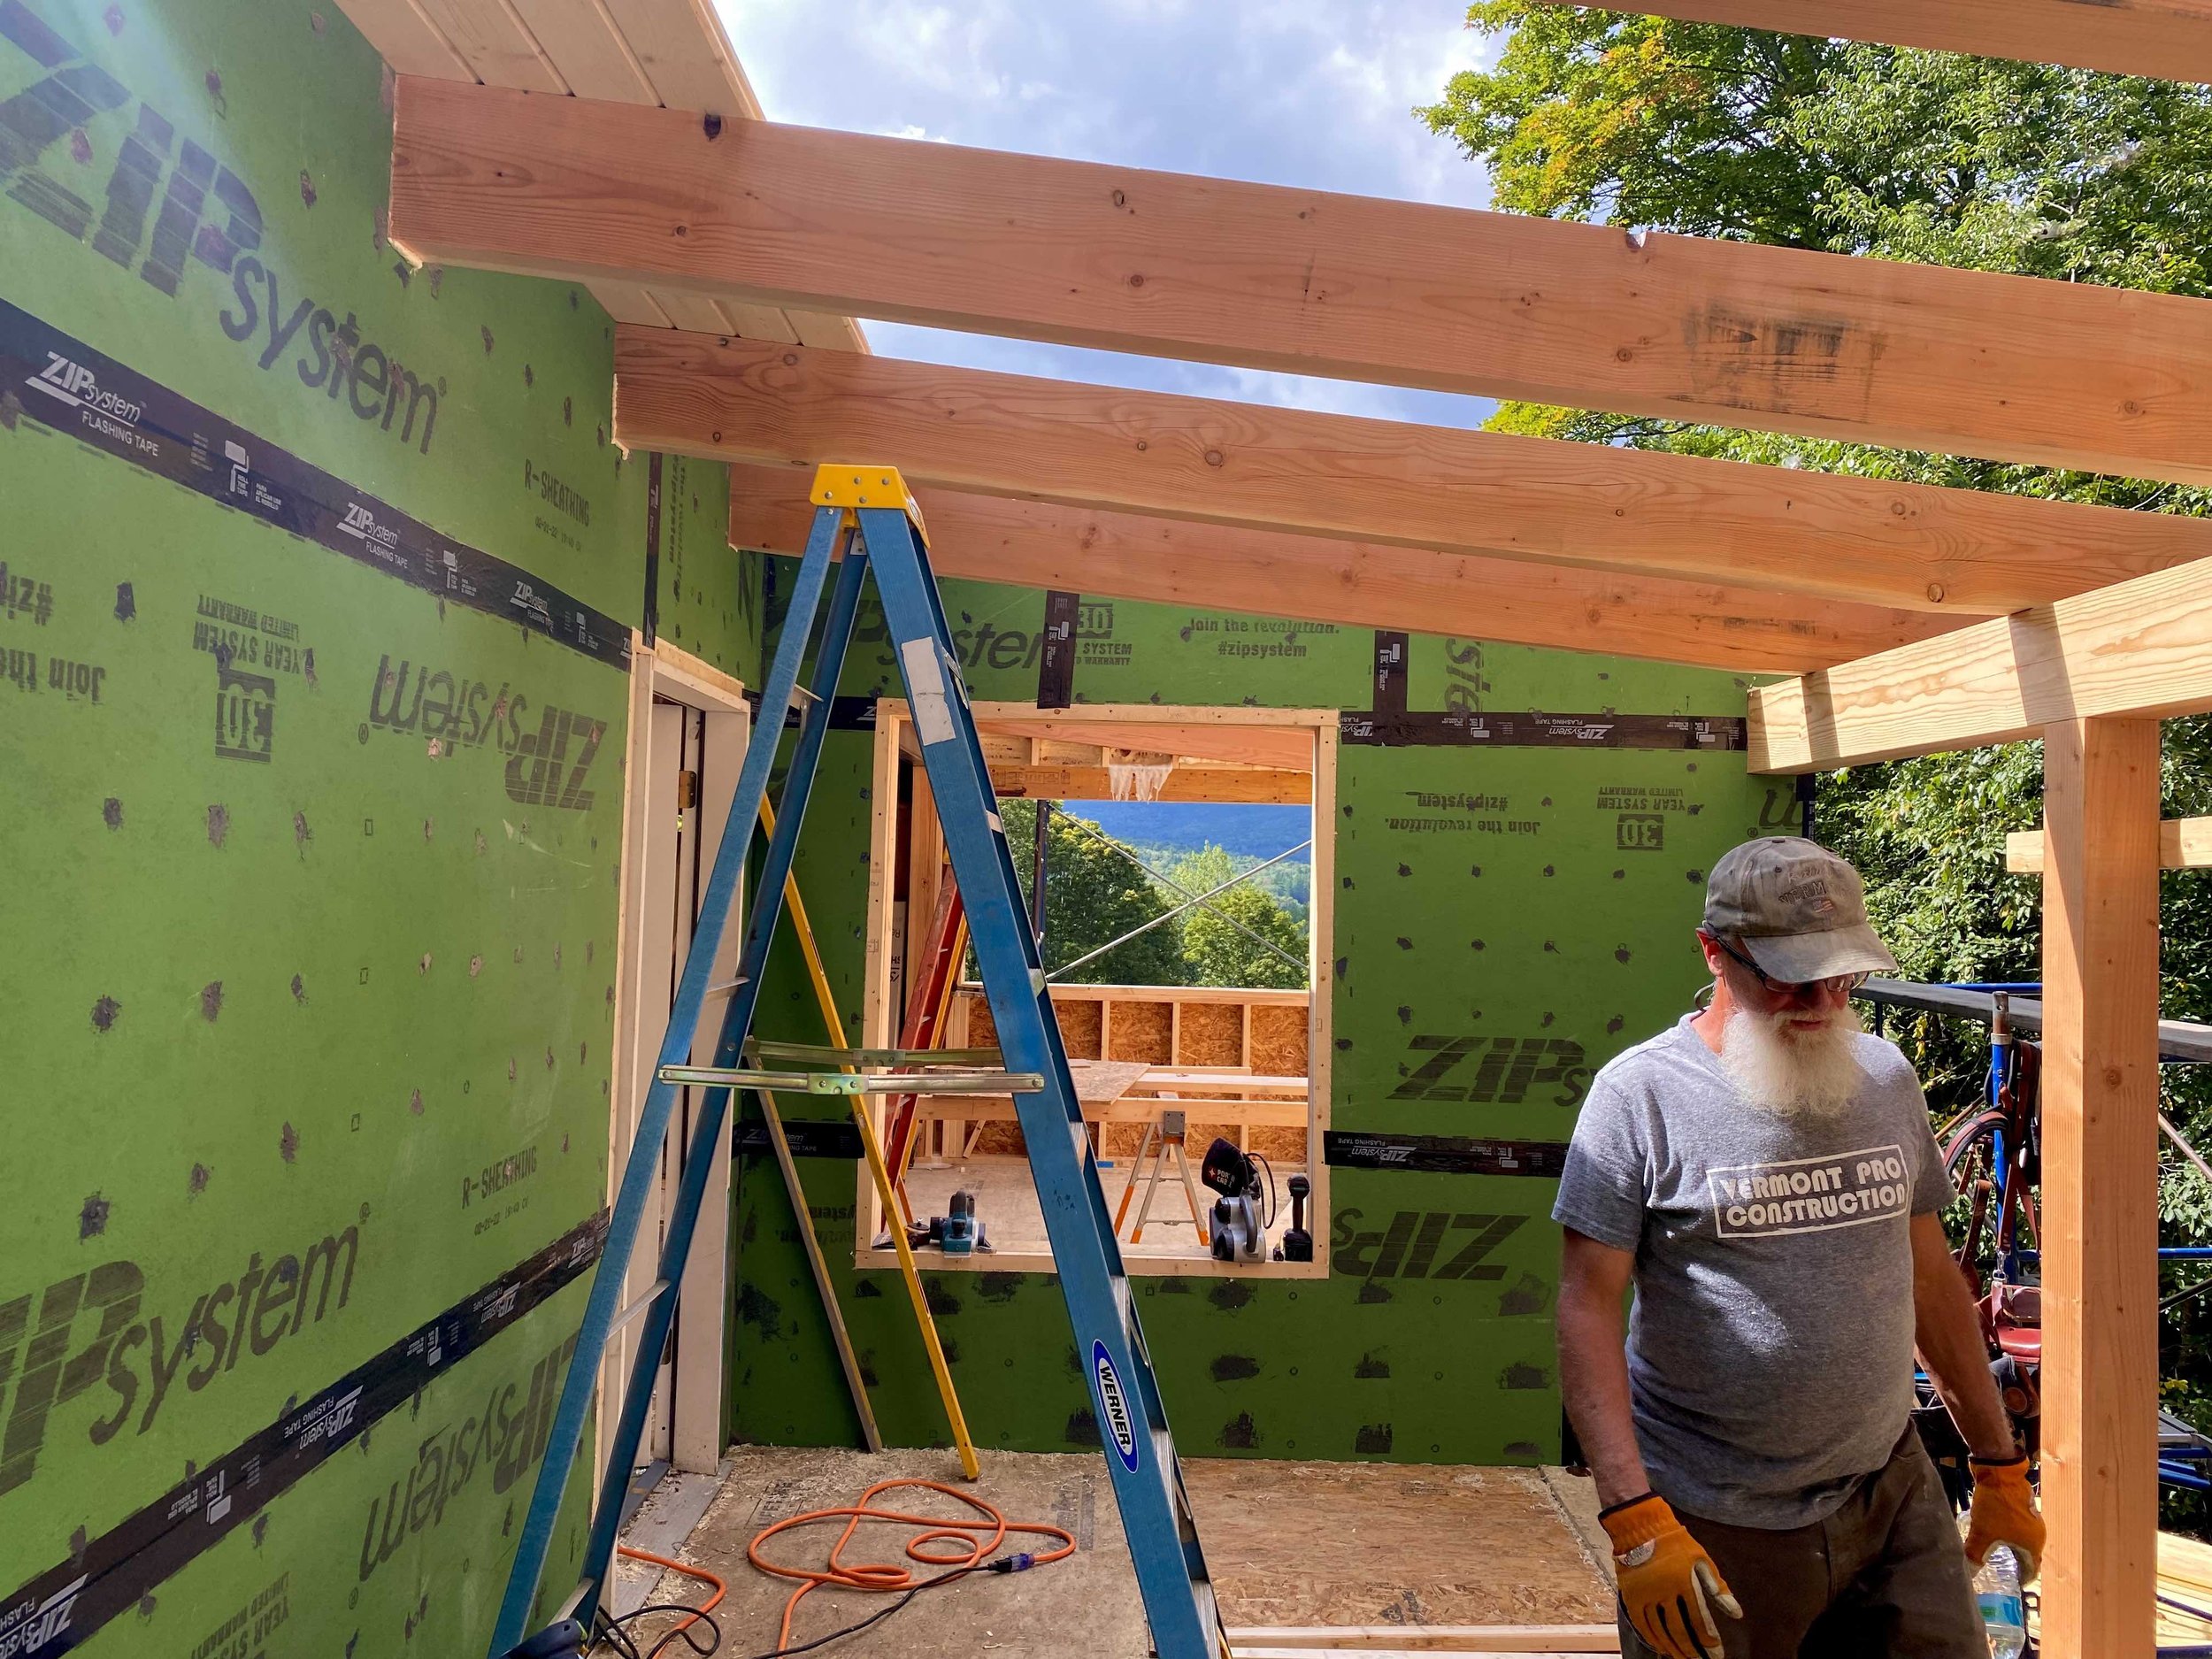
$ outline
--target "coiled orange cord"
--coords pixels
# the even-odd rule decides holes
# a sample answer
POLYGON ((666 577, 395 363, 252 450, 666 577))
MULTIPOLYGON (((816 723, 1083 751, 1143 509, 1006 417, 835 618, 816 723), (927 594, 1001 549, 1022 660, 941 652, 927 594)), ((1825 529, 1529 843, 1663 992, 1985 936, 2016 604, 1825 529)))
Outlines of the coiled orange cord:
POLYGON ((1060 1539, 1060 1548, 1033 1555, 1031 1565, 1042 1565, 1071 1555, 1077 1544, 1071 1532, 1047 1524, 1010 1523, 997 1508, 965 1491, 931 1480, 908 1478, 882 1480, 868 1487, 855 1505, 799 1514, 772 1524, 757 1533, 747 1548, 749 1562, 764 1573, 801 1581, 785 1604, 777 1645, 779 1651, 790 1647, 792 1618, 800 1602, 815 1589, 826 1586, 880 1594, 900 1594, 925 1587, 927 1582, 900 1563, 846 1563, 842 1554, 864 1522, 875 1520, 924 1528, 905 1544, 906 1556, 926 1566, 948 1571, 980 1568, 1011 1532, 1060 1539), (845 1527, 829 1551, 826 1569, 818 1570, 787 1565, 766 1559, 763 1547, 780 1532, 842 1518, 845 1527), (872 1507, 878 1495, 902 1486, 926 1488, 958 1500, 985 1518, 972 1520, 917 1515, 872 1507), (953 1545, 946 1553, 932 1553, 930 1545, 953 1545))

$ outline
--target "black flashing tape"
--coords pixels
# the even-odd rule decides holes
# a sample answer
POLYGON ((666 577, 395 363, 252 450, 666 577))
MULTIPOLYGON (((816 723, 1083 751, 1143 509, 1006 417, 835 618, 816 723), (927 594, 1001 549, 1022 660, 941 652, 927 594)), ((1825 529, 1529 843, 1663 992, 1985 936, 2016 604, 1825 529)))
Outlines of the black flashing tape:
MULTIPOLYGON (((630 657, 629 628, 516 566, 453 539, 123 365, 5 301, 0 303, 0 412, 20 415, 259 520, 454 603, 517 624, 601 661, 626 670, 630 657)), ((0 1639, 0 1659, 11 1658, 0 1639)))
POLYGON ((1343 743, 1371 746, 1492 747, 1724 751, 1747 749, 1747 721, 1740 718, 1649 715, 1461 711, 1400 713, 1346 711, 1340 718, 1340 739, 1343 743))
POLYGON ((77 1555, 33 1578, 0 1603, 0 1659, 51 1659, 77 1647, 390 1412, 405 1405, 417 1392, 577 1278, 599 1258, 610 1218, 603 1210, 349 1372, 98 1538, 77 1555))
POLYGON ((657 643, 657 631, 658 579, 664 462, 664 457, 657 450, 649 457, 642 615, 640 632, 648 648, 657 643))
MULTIPOLYGON (((876 727, 878 698, 873 695, 841 695, 832 699, 828 730, 873 732, 876 727)), ((784 729, 795 730, 802 723, 805 701, 795 695, 792 705, 786 711, 784 729)), ((758 690, 749 687, 744 694, 747 702, 757 711, 760 697, 758 690)))
POLYGON ((1376 1133, 1331 1130, 1324 1133, 1324 1161, 1329 1167, 1397 1171, 1426 1173, 1525 1176, 1555 1179, 1563 1172, 1567 1148, 1566 1143, 1486 1141, 1445 1135, 1376 1133))
POLYGON ((1046 596, 1043 634, 1041 649, 1036 706, 1041 709, 1061 709, 1071 706, 1077 653, 1076 633, 1080 610, 1080 595, 1063 590, 1048 590, 1046 596))
POLYGON ((1372 703, 1374 719, 1386 721, 1405 718, 1409 706, 1409 679, 1410 647, 1409 634, 1402 631, 1378 630, 1374 637, 1372 703))

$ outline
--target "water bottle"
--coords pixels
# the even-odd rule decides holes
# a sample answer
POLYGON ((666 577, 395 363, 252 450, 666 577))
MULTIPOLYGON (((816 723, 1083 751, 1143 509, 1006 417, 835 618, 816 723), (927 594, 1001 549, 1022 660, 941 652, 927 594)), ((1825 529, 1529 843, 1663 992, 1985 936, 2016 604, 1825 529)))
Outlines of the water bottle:
POLYGON ((2024 1650, 2027 1638, 2020 1576, 2016 1560, 2008 1547, 2000 1543, 1992 1548, 1974 1580, 1974 1591, 1992 1659, 2016 1659, 2024 1650))

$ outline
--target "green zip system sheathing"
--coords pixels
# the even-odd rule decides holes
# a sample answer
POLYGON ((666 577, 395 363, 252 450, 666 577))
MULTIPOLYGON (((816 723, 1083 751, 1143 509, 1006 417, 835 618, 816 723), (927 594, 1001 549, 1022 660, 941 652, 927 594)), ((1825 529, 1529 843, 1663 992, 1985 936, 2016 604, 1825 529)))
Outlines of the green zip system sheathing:
MULTIPOLYGON (((629 636, 645 614, 649 457, 611 443, 611 325, 589 296, 564 285, 411 267, 382 238, 390 128, 382 65, 334 5, 296 0, 0 0, 0 286, 12 355, 0 406, 0 749, 9 947, 0 963, 10 1195, 0 1225, 0 1652, 32 1651, 62 1630, 92 1655, 200 1659, 480 1652, 577 1315, 604 1194, 629 636), (589 649, 547 627, 565 602, 600 618, 589 649), (431 539, 460 553, 397 573, 431 539)), ((759 563, 728 551, 721 468, 661 463, 657 608, 661 636, 743 678, 757 673, 759 563)))

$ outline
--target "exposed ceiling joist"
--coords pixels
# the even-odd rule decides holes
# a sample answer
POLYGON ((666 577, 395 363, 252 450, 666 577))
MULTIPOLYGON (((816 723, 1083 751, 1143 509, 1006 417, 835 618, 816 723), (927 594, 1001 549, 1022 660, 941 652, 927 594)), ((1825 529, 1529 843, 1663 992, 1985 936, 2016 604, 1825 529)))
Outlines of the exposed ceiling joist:
POLYGON ((2212 484, 2212 302, 2046 280, 1302 190, 755 122, 727 122, 710 138, 695 118, 667 111, 403 77, 398 91, 390 217, 395 239, 429 259, 529 273, 673 286, 747 303, 804 307, 1127 351, 1576 405, 2212 484))
POLYGON ((1997 614, 2212 553, 2212 521, 1680 456, 1120 389, 626 326, 617 335, 616 429, 626 447, 786 465, 856 460, 898 465, 910 480, 992 494, 1463 553, 1557 561, 1955 614, 1997 614))
POLYGON ((2167 717, 2212 710, 2212 565, 2199 564, 2165 571, 1758 689, 1750 694, 1749 766, 1754 772, 1805 772, 2033 737, 2053 722, 2101 716, 2167 717))
POLYGON ((2038 62, 2163 79, 2212 82, 2212 0, 1632 0, 1632 9, 1646 14, 2038 62))
MULTIPOLYGON (((939 574, 1215 611, 1238 611, 1350 626, 1418 631, 1508 643, 1580 649, 1745 672, 1804 671, 1854 659, 1960 625, 1949 618, 1729 586, 1208 524, 922 487, 917 492, 932 534, 932 560, 939 574)), ((810 473, 789 466, 732 465, 729 540, 735 546, 795 555, 803 550, 814 511, 806 499, 810 473)))

